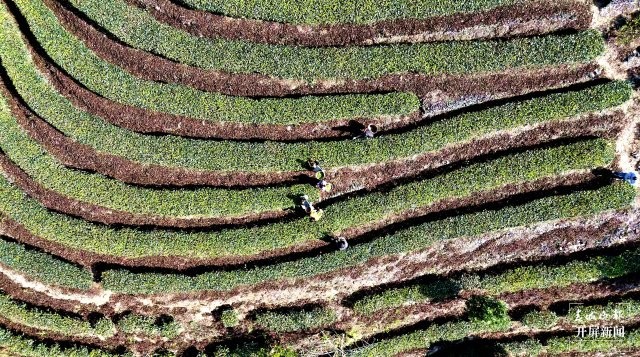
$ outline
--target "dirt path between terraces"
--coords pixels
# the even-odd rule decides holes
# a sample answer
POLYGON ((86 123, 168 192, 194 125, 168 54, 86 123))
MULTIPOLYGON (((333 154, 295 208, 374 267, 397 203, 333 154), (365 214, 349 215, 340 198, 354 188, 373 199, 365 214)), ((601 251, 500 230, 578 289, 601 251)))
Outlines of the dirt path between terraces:
MULTIPOLYGON (((137 77, 147 80, 170 83, 178 83, 202 90, 237 96, 264 97, 273 97, 308 94, 353 93, 396 91, 410 91, 418 94, 433 81, 433 77, 402 74, 394 74, 375 79, 359 80, 324 80, 320 79, 311 85, 299 80, 281 79, 259 74, 251 74, 227 73, 215 70, 207 70, 178 63, 126 45, 113 40, 73 13, 60 3, 52 0, 45 0, 45 2, 69 32, 83 41, 85 45, 105 60, 122 68, 137 77)), ((555 6, 547 4, 534 4, 535 11, 540 12, 554 10, 555 6)), ((584 10, 579 21, 582 27, 587 26, 591 19, 584 10)), ((536 13, 527 13, 523 6, 518 6, 519 11, 523 11, 533 19, 538 19, 536 13)), ((569 7, 577 7, 576 3, 569 7)))
POLYGON ((204 11, 192 10, 176 4, 169 0, 127 0, 131 4, 147 10, 159 21, 201 37, 223 38, 261 43, 303 46, 337 46, 368 45, 386 43, 469 40, 511 36, 528 36, 568 29, 582 30, 588 27, 591 20, 591 10, 588 5, 576 2, 547 1, 512 5, 469 14, 458 14, 419 19, 406 19, 390 20, 364 25, 349 24, 327 25, 297 25, 278 22, 229 17, 204 11))
POLYGON ((481 271, 494 265, 530 261, 543 261, 559 254, 569 254, 587 249, 599 249, 637 242, 639 238, 634 232, 640 229, 640 215, 635 211, 601 213, 591 217, 540 223, 526 227, 520 227, 473 237, 466 237, 437 242, 423 250, 372 259, 364 264, 310 277, 267 282, 249 286, 242 286, 224 293, 215 291, 151 295, 127 295, 104 291, 98 287, 85 291, 58 287, 54 288, 27 279, 0 264, 0 287, 17 298, 34 304, 45 303, 55 308, 84 313, 97 311, 107 315, 128 310, 149 315, 159 311, 175 314, 207 314, 222 305, 242 306, 245 311, 260 308, 271 308, 287 305, 297 306, 301 303, 323 303, 327 301, 339 301, 351 294, 385 284, 401 282, 429 274, 448 274, 461 271, 481 271))
MULTIPOLYGON (((466 298, 475 293, 483 294, 482 292, 460 291, 459 297, 448 301, 415 303, 409 306, 379 311, 371 315, 345 314, 340 321, 330 327, 342 330, 348 330, 354 327, 363 334, 363 339, 384 332, 388 329, 390 320, 394 322, 394 329, 403 329, 421 322, 439 319, 460 318, 464 315, 466 308, 466 298)), ((576 283, 563 287, 555 287, 525 290, 516 292, 499 294, 497 298, 505 302, 511 311, 524 307, 538 307, 544 309, 559 302, 567 302, 584 301, 621 297, 634 293, 640 292, 640 282, 637 277, 629 277, 585 283, 576 283)))
MULTIPOLYGON (((210 138, 234 140, 258 140, 291 141, 346 138, 352 137, 359 128, 353 122, 377 124, 382 134, 392 130, 403 128, 423 122, 427 118, 416 111, 412 115, 400 116, 384 116, 372 118, 358 118, 346 120, 333 120, 325 122, 284 125, 268 124, 251 124, 228 122, 218 122, 157 112, 115 102, 91 92, 58 69, 34 54, 35 61, 57 90, 77 107, 114 125, 137 132, 154 134, 160 133, 199 138, 210 138)), ((593 72, 597 67, 591 63, 573 68, 566 66, 554 67, 541 70, 507 71, 503 73, 461 76, 432 77, 421 87, 428 90, 436 99, 426 98, 425 102, 429 104, 433 102, 440 103, 470 98, 474 103, 517 96, 545 89, 555 89, 588 80, 588 74, 593 72)))

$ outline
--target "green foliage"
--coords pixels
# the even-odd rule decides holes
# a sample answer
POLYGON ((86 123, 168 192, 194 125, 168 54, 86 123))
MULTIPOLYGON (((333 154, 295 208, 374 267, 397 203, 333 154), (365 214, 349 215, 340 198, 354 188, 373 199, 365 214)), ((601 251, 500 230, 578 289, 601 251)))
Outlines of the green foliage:
POLYGON ((174 321, 160 324, 156 323, 156 318, 148 316, 130 314, 121 319, 116 326, 121 331, 127 334, 132 334, 163 337, 169 339, 177 337, 181 328, 179 323, 174 321))
POLYGON ((451 280, 437 280, 437 281, 400 288, 389 289, 379 293, 363 297, 355 302, 353 308, 356 313, 366 315, 372 314, 374 312, 382 309, 401 306, 418 302, 435 301, 456 295, 460 289, 457 283, 451 280))
POLYGON ((634 41, 640 39, 640 16, 636 15, 625 24, 617 31, 616 36, 616 41, 620 44, 625 45, 629 45, 634 41))
POLYGON ((248 268, 231 271, 211 271, 192 276, 176 274, 146 273, 133 273, 123 269, 107 270, 103 273, 103 285, 106 289, 134 294, 144 294, 212 290, 226 291, 241 285, 249 285, 272 280, 308 277, 364 263, 368 260, 376 257, 424 249, 436 241, 465 236, 472 236, 506 228, 531 224, 541 221, 590 215, 602 211, 627 207, 636 195, 635 189, 627 184, 614 184, 596 190, 575 192, 567 195, 548 197, 515 206, 508 206, 500 209, 460 215, 435 221, 431 221, 351 247, 346 251, 337 251, 313 257, 256 268, 248 268))
POLYGON ((556 314, 552 311, 543 310, 545 311, 533 311, 524 316, 522 320, 523 324, 530 327, 538 329, 547 329, 554 325, 558 322, 558 318, 556 314))
POLYGON ((569 352, 587 353, 588 352, 605 352, 611 354, 612 352, 619 351, 623 349, 637 350, 640 346, 640 330, 634 330, 630 331, 625 331, 625 338, 617 339, 588 339, 590 338, 578 339, 573 336, 549 339, 543 351, 550 354, 557 354, 569 352))
POLYGON ((510 320, 506 304, 502 301, 491 297, 479 295, 474 295, 466 301, 466 311, 471 322, 482 322, 494 326, 508 325, 510 320))
POLYGON ((290 208, 297 204, 293 198, 305 194, 313 201, 319 200, 319 190, 307 184, 298 184, 287 187, 245 189, 244 190, 205 187, 192 189, 179 189, 171 188, 163 189, 132 186, 99 174, 70 169, 60 163, 22 130, 12 115, 5 100, 0 101, 0 147, 4 153, 8 157, 38 183, 47 188, 65 196, 111 209, 138 214, 149 214, 159 216, 182 217, 229 217, 290 208))
POLYGON ((269 347, 264 341, 245 340, 238 344, 230 346, 226 345, 222 345, 213 347, 210 353, 207 353, 207 356, 218 357, 271 357, 269 347))
POLYGON ((250 255, 323 238, 329 234, 333 235, 352 227, 375 223, 412 209, 429 206, 441 200, 468 197, 477 192, 499 188, 507 184, 518 184, 574 171, 606 166, 612 161, 614 154, 613 143, 599 139, 591 139, 571 144, 516 153, 485 162, 477 163, 421 181, 400 185, 388 191, 371 193, 346 199, 328 207, 322 221, 311 223, 307 217, 255 227, 230 228, 217 231, 203 231, 143 230, 135 228, 115 228, 93 223, 47 210, 34 200, 23 196, 22 192, 9 184, 4 178, 0 178, 0 211, 21 224, 36 236, 74 248, 102 254, 131 258, 151 256, 183 256, 193 258, 208 258, 230 256, 250 255))
POLYGON ((402 352, 418 349, 428 348, 432 343, 440 341, 455 341, 471 335, 483 332, 492 332, 503 331, 507 329, 509 325, 508 320, 502 324, 488 324, 484 322, 455 321, 442 324, 433 324, 424 330, 420 330, 403 335, 378 342, 373 343, 365 347, 350 351, 346 356, 353 357, 366 357, 393 356, 402 352))
POLYGON ((0 293, 0 315, 3 320, 7 320, 14 324, 36 329, 44 334, 51 333, 76 337, 90 337, 107 338, 112 337, 115 331, 110 320, 104 318, 100 320, 94 329, 89 322, 75 318, 67 317, 61 315, 54 312, 43 311, 39 309, 29 307, 22 303, 14 301, 7 295, 0 293))
POLYGON ((405 158, 438 150, 453 143, 461 143, 503 130, 555 120, 563 120, 575 115, 617 106, 629 99, 631 92, 630 84, 623 82, 615 82, 582 90, 546 96, 519 102, 510 103, 479 112, 460 115, 446 120, 437 121, 404 133, 383 136, 373 140, 347 140, 327 142, 281 143, 274 142, 257 143, 226 141, 196 140, 172 136, 157 136, 143 135, 119 128, 77 109, 52 88, 50 84, 36 68, 21 38, 17 26, 6 11, 0 11, 3 29, 0 39, 0 57, 18 92, 31 108, 66 135, 101 152, 108 152, 139 163, 204 170, 267 172, 278 171, 296 171, 301 169, 300 161, 312 157, 319 159, 325 168, 374 163, 405 158))
MULTIPOLYGON (((44 356, 51 357, 115 357, 116 355, 107 351, 103 351, 98 349, 90 349, 86 347, 74 347, 62 346, 55 343, 44 343, 37 340, 15 334, 3 328, 0 328, 0 352, 4 349, 13 354, 23 357, 40 357, 44 356)), ((132 353, 128 352, 124 354, 116 354, 121 357, 133 357, 132 353)))
POLYGON ((319 307, 312 309, 281 312, 271 311, 267 311, 256 315, 256 324, 268 330, 276 332, 291 332, 321 328, 328 326, 336 320, 337 316, 333 310, 319 307))
POLYGON ((271 351, 269 355, 269 357, 298 357, 299 355, 295 350, 281 346, 275 346, 271 351))
POLYGON ((48 254, 33 250, 26 249, 23 245, 3 240, 0 240, 0 263, 14 270, 24 274, 43 283, 84 290, 91 288, 93 281, 91 273, 89 271, 65 262, 54 257, 48 254))
POLYGON ((544 347, 538 340, 532 339, 527 340, 515 342, 502 343, 498 344, 507 352, 509 356, 534 357, 540 355, 544 347))
MULTIPOLYGON (((631 319, 640 316, 640 301, 628 299, 617 302, 611 302, 606 305, 573 305, 565 318, 570 323, 592 323, 601 320, 616 320, 631 319)), ((637 260, 640 254, 635 254, 625 256, 627 261, 637 260)), ((620 257, 613 257, 614 260, 620 260, 620 257)), ((621 275, 626 272, 623 271, 618 274, 621 275)))
MULTIPOLYGON (((587 62, 598 56, 604 50, 602 37, 594 31, 565 36, 554 35, 521 39, 486 41, 455 41, 434 43, 311 48, 258 44, 241 41, 201 38, 159 23, 147 12, 125 4, 124 0, 112 0, 107 3, 99 0, 73 0, 74 4, 89 17, 124 42, 146 51, 159 54, 185 64, 212 69, 221 69, 227 72, 246 73, 256 72, 272 76, 299 79, 311 82, 326 78, 354 79, 375 78, 393 73, 417 72, 429 75, 501 71, 509 68, 522 67, 530 68, 565 63, 587 62)), ((72 73, 88 85, 98 91, 97 85, 84 80, 86 76, 77 71, 72 73)), ((70 62, 73 58, 65 59, 58 55, 56 62, 70 62)), ((123 96, 109 93, 108 97, 116 99, 123 96)), ((54 31, 53 26, 47 25, 47 31, 54 31)), ((82 51, 78 45, 73 51, 82 51)), ((471 4, 468 0, 459 4, 471 4)), ((375 99, 370 97, 372 107, 375 99)))
POLYGON ((231 308, 232 309, 226 309, 222 311, 221 316, 221 321, 224 327, 228 328, 232 328, 237 326, 239 323, 239 319, 237 314, 235 310, 231 308))
MULTIPOLYGON (((42 46, 53 60, 72 76, 93 91, 117 102, 128 104, 150 110, 198 118, 206 120, 226 122, 288 124, 391 115, 396 116, 413 112, 418 110, 419 101, 415 95, 406 93, 396 93, 376 95, 360 94, 322 96, 307 96, 299 99, 291 98, 269 98, 255 99, 227 96, 216 93, 204 92, 183 85, 165 84, 139 79, 120 68, 101 59, 91 51, 79 40, 65 30, 51 11, 41 2, 17 0, 16 3, 28 21, 30 28, 42 46)), ((597 44, 590 34, 566 39, 580 46, 589 46, 588 53, 597 50, 597 44)), ((209 48, 226 58, 230 55, 224 48, 209 48)), ((245 63, 248 53, 240 52, 238 60, 245 63)), ((266 61, 274 57, 262 57, 260 61, 266 61)), ((132 6, 124 11, 137 11, 132 6)), ((287 67, 281 63, 277 67, 287 67)), ((154 32, 147 27, 145 31, 154 32)), ((115 15, 112 10, 110 16, 115 15)))
POLYGON ((365 24, 379 21, 410 18, 416 19, 487 10, 495 7, 523 2, 522 0, 478 0, 468 1, 446 0, 442 1, 432 0, 415 1, 407 0, 394 1, 354 0, 305 0, 301 1, 283 0, 278 1, 262 0, 234 1, 218 0, 183 0, 182 2, 192 8, 223 14, 234 17, 248 18, 298 24, 329 24, 352 23, 365 24))
MULTIPOLYGON (((497 295, 532 289, 542 289, 552 287, 562 287, 577 283, 587 283, 607 278, 616 278, 626 275, 640 272, 640 250, 631 250, 615 256, 595 256, 585 260, 572 261, 564 265, 552 266, 541 264, 520 267, 497 274, 486 275, 480 274, 466 274, 456 279, 439 280, 428 284, 418 284, 400 288, 386 290, 379 293, 363 297, 354 303, 354 311, 361 314, 370 314, 381 309, 398 307, 405 304, 422 303, 431 300, 436 296, 440 298, 449 298, 456 297, 459 290, 480 290, 492 295, 497 295), (451 288, 442 290, 441 286, 451 288)), ((542 328, 555 320, 555 314, 548 312, 534 312, 524 318, 524 323, 533 327, 542 328)), ((640 314, 640 304, 631 303, 627 306, 631 312, 640 314)), ((611 316, 614 305, 608 307, 605 313, 611 316)), ((590 307, 584 307, 582 317, 589 313, 590 307)))

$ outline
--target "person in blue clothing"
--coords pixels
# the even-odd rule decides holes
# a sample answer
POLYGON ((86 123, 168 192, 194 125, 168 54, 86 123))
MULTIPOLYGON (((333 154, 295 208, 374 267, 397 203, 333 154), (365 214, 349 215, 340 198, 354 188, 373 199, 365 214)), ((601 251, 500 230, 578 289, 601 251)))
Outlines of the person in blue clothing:
POLYGON ((612 172, 612 176, 617 179, 625 181, 630 184, 634 186, 636 186, 638 182, 638 173, 634 171, 629 171, 631 172, 612 172))

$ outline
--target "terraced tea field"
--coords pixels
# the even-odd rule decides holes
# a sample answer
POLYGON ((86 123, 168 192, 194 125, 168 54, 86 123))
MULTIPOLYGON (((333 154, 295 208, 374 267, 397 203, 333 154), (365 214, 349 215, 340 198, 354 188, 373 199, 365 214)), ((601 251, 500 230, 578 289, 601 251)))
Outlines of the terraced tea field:
POLYGON ((637 170, 640 153, 640 3, 632 0, 597 1, 575 0, 295 0, 0 0, 0 356, 458 356, 472 351, 481 356, 595 355, 628 356, 640 354, 640 200, 635 186, 612 177, 612 173, 637 170), (316 159, 331 190, 317 189, 320 178, 308 164, 316 159))

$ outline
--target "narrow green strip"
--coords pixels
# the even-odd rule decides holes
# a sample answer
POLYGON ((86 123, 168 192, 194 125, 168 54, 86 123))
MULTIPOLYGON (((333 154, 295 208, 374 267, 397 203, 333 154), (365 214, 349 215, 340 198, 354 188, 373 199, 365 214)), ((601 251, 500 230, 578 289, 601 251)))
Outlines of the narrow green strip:
MULTIPOLYGON (((3 349, 9 351, 11 356, 17 355, 23 357, 40 357, 44 356, 51 357, 113 357, 117 355, 98 349, 92 349, 85 347, 63 347, 57 344, 45 344, 36 340, 13 333, 4 328, 0 328, 0 352, 3 352, 3 349)), ((118 354, 117 356, 131 357, 134 355, 128 352, 124 354, 118 354)))
POLYGON ((48 332, 69 336, 80 337, 95 337, 103 339, 109 338, 113 336, 115 332, 114 325, 109 319, 103 318, 98 321, 95 328, 87 321, 75 318, 63 316, 54 312, 43 311, 36 308, 31 308, 22 303, 17 302, 13 300, 7 295, 0 293, 0 316, 18 325, 34 328, 44 334, 48 332))
POLYGON ((450 298, 456 296, 460 290, 473 291, 480 290, 492 295, 496 295, 532 289, 541 289, 551 287, 563 287, 575 283, 586 283, 605 278, 615 278, 634 273, 640 272, 640 250, 636 250, 612 257, 606 256, 593 257, 583 261, 575 261, 559 266, 549 266, 542 264, 515 268, 496 275, 487 275, 469 274, 453 280, 441 280, 426 284, 419 284, 397 289, 392 289, 373 295, 362 298, 354 304, 354 311, 361 314, 369 314, 382 309, 394 308, 409 303, 425 302, 436 299, 450 298))
POLYGON ((326 308, 316 308, 310 310, 290 311, 286 312, 268 311, 257 314, 255 324, 263 328, 276 332, 292 332, 320 328, 328 325, 336 321, 337 316, 333 310, 326 308))
POLYGON ((405 0, 388 1, 360 0, 282 0, 275 1, 265 0, 245 0, 241 1, 215 0, 182 0, 182 2, 192 8, 237 17, 281 22, 297 24, 331 24, 352 23, 363 24, 387 20, 404 19, 421 19, 458 13, 467 13, 481 11, 504 5, 526 2, 522 0, 473 0, 469 1, 449 0, 423 0, 419 1, 405 0))
POLYGON ((319 190, 308 184, 298 184, 287 187, 245 189, 241 190, 214 188, 209 187, 193 189, 152 189, 129 185, 102 175, 67 168, 47 153, 45 149, 27 135, 18 124, 12 115, 5 99, 0 97, 0 149, 38 184, 70 198, 107 208, 137 214, 146 214, 176 218, 214 218, 240 216, 248 214, 281 210, 294 207, 299 203, 295 198, 303 194, 308 195, 311 201, 319 201, 319 190))
POLYGON ((0 240, 0 262, 13 270, 24 273, 45 284, 57 285, 65 287, 85 290, 91 288, 93 281, 91 273, 87 270, 80 268, 58 259, 48 254, 32 250, 27 250, 23 245, 10 242, 4 240, 0 240))

